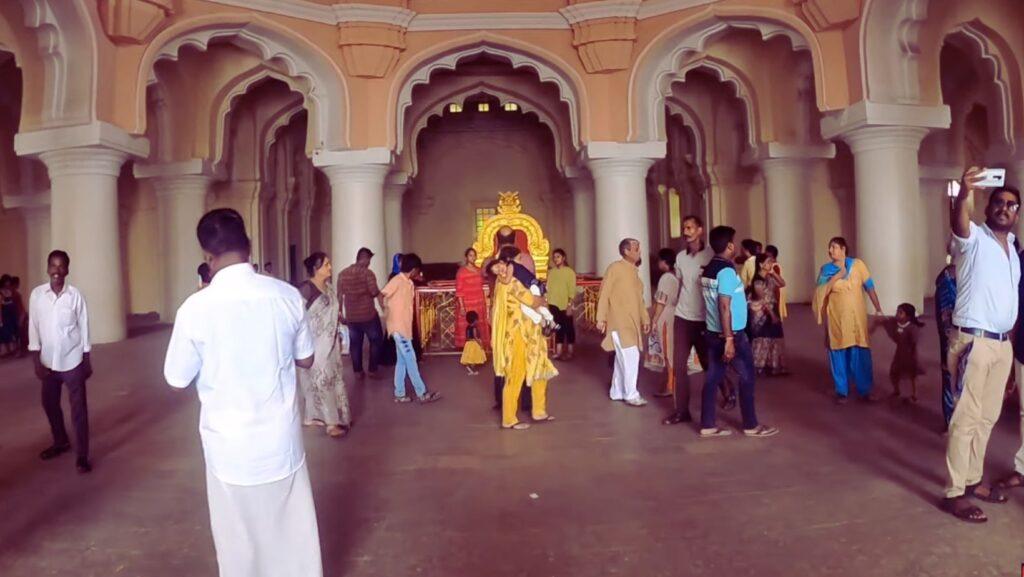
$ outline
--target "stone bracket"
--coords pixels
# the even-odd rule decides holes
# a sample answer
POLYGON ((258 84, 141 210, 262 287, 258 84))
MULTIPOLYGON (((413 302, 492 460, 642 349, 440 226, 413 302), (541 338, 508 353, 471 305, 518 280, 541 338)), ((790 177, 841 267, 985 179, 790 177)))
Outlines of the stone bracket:
POLYGON ((636 25, 641 5, 640 0, 601 0, 592 2, 577 2, 558 10, 570 25, 573 32, 573 43, 588 74, 628 69, 632 61, 632 54, 636 39, 636 25))
POLYGON ((98 9, 101 21, 105 32, 110 39, 117 44, 145 44, 162 28, 167 24, 174 12, 170 0, 98 0, 98 9))
POLYGON ((342 63, 346 73, 354 77, 371 78, 383 78, 395 67, 401 54, 406 49, 405 34, 416 13, 405 8, 356 3, 335 5, 335 12, 338 22, 339 38, 338 42, 342 53, 342 63))
POLYGON ((792 0, 800 16, 817 32, 821 32, 832 29, 842 29, 859 18, 861 11, 861 0, 792 0))

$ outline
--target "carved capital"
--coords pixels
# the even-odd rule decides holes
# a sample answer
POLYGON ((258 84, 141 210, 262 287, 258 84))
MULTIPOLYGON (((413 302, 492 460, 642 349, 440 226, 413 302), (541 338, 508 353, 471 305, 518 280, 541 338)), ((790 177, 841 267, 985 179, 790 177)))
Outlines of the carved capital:
POLYGON ((339 24, 339 39, 345 72, 351 76, 370 78, 382 78, 392 70, 405 48, 405 27, 396 25, 376 22, 349 22, 339 24))
POLYGON ((845 28, 848 24, 858 19, 861 11, 861 0, 792 0, 795 5, 800 16, 817 32, 833 29, 845 28))
POLYGON ((596 20, 585 21, 572 24, 573 36, 573 44, 576 48, 587 72, 592 73, 628 69, 631 63, 633 49, 636 39, 636 18, 615 17, 596 20))
POLYGON ((98 0, 98 10, 105 32, 112 41, 118 44, 142 44, 148 42, 170 19, 173 13, 172 0, 98 0))

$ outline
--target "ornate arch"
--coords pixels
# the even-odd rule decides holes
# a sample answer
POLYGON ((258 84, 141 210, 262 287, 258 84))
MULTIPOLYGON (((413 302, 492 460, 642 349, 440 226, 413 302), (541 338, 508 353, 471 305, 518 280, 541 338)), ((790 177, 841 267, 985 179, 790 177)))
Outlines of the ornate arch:
POLYGON ((587 112, 582 79, 570 66, 554 55, 532 46, 525 48, 517 46, 518 41, 481 32, 468 42, 463 40, 448 46, 444 46, 405 65, 396 75, 398 81, 393 85, 391 102, 395 108, 393 114, 389 114, 389 122, 394 122, 394 126, 389 126, 389 138, 393 139, 391 148, 398 148, 398 142, 405 132, 405 113, 412 103, 412 92, 416 86, 429 83, 433 72, 441 70, 454 70, 460 60, 477 55, 485 54, 503 59, 509 62, 514 69, 526 69, 536 73, 542 83, 552 83, 558 88, 560 100, 568 105, 572 138, 573 143, 580 143, 586 133, 581 126, 581 116, 587 112))
POLYGON ((720 60, 706 56, 683 66, 676 75, 681 80, 692 70, 703 70, 710 71, 719 81, 730 86, 734 89, 736 97, 743 103, 746 116, 748 146, 752 149, 756 149, 760 141, 760 118, 758 111, 756 93, 753 89, 752 84, 744 74, 732 65, 720 60))
POLYGON ((410 176, 415 176, 418 171, 415 143, 419 133, 426 127, 430 117, 442 115, 448 104, 454 102, 462 102, 469 97, 479 94, 487 94, 499 99, 503 103, 513 101, 518 105, 523 113, 531 113, 537 116, 539 121, 551 130, 555 146, 556 165, 563 174, 566 161, 563 145, 565 135, 564 130, 558 123, 555 116, 541 104, 519 92, 500 87, 486 81, 480 81, 434 99, 422 112, 412 119, 408 137, 410 165, 410 176))
POLYGON ((831 98, 823 78, 822 49, 814 33, 803 21, 788 13, 769 9, 732 9, 712 6, 662 31, 638 56, 637 63, 631 72, 629 97, 630 123, 629 139, 639 141, 663 140, 664 136, 663 114, 665 98, 671 94, 671 85, 682 78, 679 72, 695 54, 702 53, 712 40, 731 30, 738 29, 756 30, 764 40, 782 36, 788 38, 794 50, 810 52, 813 64, 818 107, 824 109, 831 98))
POLYGON ((84 0, 21 0, 26 26, 35 31, 38 44, 37 48, 45 70, 42 117, 44 127, 89 123, 96 118, 95 104, 97 89, 97 60, 96 31, 89 10, 84 0))
POLYGON ((264 128, 261 140, 262 145, 260 154, 261 170, 267 165, 272 146, 276 143, 280 135, 281 130, 288 126, 296 117, 306 110, 302 102, 298 102, 290 106, 286 106, 270 117, 264 128))
MULTIPOLYGON (((342 72, 321 49, 287 29, 257 15, 242 15, 230 17, 214 16, 199 17, 177 24, 160 33, 148 47, 142 58, 137 78, 137 95, 144 94, 146 85, 156 82, 154 64, 162 60, 177 60, 182 49, 187 46, 203 51, 207 51, 212 40, 227 39, 239 46, 260 55, 263 60, 280 63, 290 78, 302 80, 309 87, 304 93, 311 120, 310 141, 313 149, 344 149, 348 147, 348 123, 349 113, 347 89, 342 72)), ((144 102, 137 101, 135 132, 145 132, 145 117, 144 102)))
POLYGON ((917 104, 921 99, 918 63, 920 52, 920 32, 927 15, 930 0, 865 0, 860 21, 859 42, 859 51, 861 66, 861 77, 864 99, 869 101, 908 104, 917 104))
MULTIPOLYGON (((666 108, 669 115, 679 116, 685 125, 690 128, 694 136, 695 162, 699 168, 705 187, 709 186, 710 178, 708 170, 707 147, 707 140, 706 129, 699 116, 689 105, 673 97, 668 97, 666 101, 666 108)), ((707 188, 705 192, 711 192, 707 188)))
POLYGON ((996 120, 991 126, 995 129, 999 144, 1006 146, 1013 146, 1015 138, 1015 104, 1022 101, 1019 76, 1014 79, 1014 72, 1019 70, 1016 59, 1011 51, 1004 48, 1006 44, 998 34, 979 20, 974 20, 957 26, 943 37, 943 43, 950 41, 959 42, 975 54, 987 65, 994 88, 995 99, 997 103, 996 120))
MULTIPOLYGON (((215 128, 211 135, 210 149, 213 156, 213 162, 216 166, 223 163, 225 139, 225 133, 228 121, 236 103, 242 96, 255 86, 264 81, 270 79, 278 80, 287 85, 294 91, 302 95, 303 99, 299 106, 304 107, 309 106, 309 87, 295 78, 280 73, 264 67, 258 67, 249 70, 231 80, 218 94, 214 101, 217 105, 211 109, 211 123, 215 128)), ((307 147, 311 144, 307 136, 307 147)))

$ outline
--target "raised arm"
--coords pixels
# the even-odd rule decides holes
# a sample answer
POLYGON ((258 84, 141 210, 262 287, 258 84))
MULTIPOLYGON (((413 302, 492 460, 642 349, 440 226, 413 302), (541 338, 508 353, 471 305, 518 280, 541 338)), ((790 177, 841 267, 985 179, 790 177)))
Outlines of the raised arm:
POLYGON ((954 234, 960 238, 968 238, 970 234, 971 215, 974 209, 974 192, 979 188, 975 185, 979 179, 978 175, 981 171, 980 167, 973 166, 965 172, 962 179, 960 191, 955 200, 951 216, 951 227, 954 234))

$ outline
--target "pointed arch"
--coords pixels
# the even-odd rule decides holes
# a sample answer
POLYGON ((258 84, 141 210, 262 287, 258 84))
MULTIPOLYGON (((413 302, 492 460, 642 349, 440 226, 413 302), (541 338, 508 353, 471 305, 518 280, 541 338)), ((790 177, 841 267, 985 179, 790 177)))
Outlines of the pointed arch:
POLYGON ((639 55, 630 76, 629 105, 629 141, 664 140, 664 100, 670 95, 672 83, 681 79, 680 71, 694 55, 702 53, 711 41, 731 30, 738 29, 756 30, 765 41, 779 36, 787 38, 795 51, 809 51, 813 65, 818 108, 825 109, 833 99, 824 80, 824 71, 821 45, 811 29, 801 19, 781 10, 748 8, 741 10, 711 6, 665 29, 639 55))
POLYGON ((147 48, 140 62, 136 80, 136 107, 134 132, 145 132, 145 113, 143 96, 147 85, 156 81, 154 66, 156 62, 163 60, 177 60, 182 49, 187 46, 206 52, 213 40, 225 39, 257 54, 266 62, 279 63, 291 78, 300 79, 309 87, 304 91, 311 120, 309 141, 311 149, 338 150, 348 148, 349 100, 344 75, 338 67, 319 47, 284 27, 255 14, 234 14, 197 17, 174 25, 160 33, 147 48))
POLYGON ((417 153, 415 144, 419 134, 427 125, 430 118, 442 115, 448 104, 453 102, 460 103, 466 99, 478 94, 486 94, 494 97, 503 103, 514 102, 519 105, 522 112, 535 115, 541 123, 547 126, 552 134, 555 147, 555 164, 559 171, 563 173, 567 162, 565 144, 576 147, 567 133, 567 128, 558 122, 558 116, 542 104, 522 92, 503 87, 487 81, 479 81, 466 86, 461 86, 434 99, 411 118, 406 130, 407 136, 400 139, 409 143, 407 153, 409 161, 408 171, 411 177, 418 173, 417 153))
POLYGON ((542 83, 552 83, 557 87, 560 100, 568 106, 572 142, 577 145, 586 140, 588 128, 586 124, 587 104, 583 80, 574 69, 555 55, 535 46, 521 46, 519 42, 510 38, 488 33, 475 34, 468 40, 464 39, 444 45, 409 62, 396 72, 396 80, 392 87, 389 105, 394 107, 388 115, 389 148, 398 149, 401 137, 405 134, 406 111, 411 106, 413 89, 419 85, 429 83, 433 72, 441 70, 454 70, 460 60, 474 56, 485 54, 505 60, 515 69, 525 69, 533 71, 542 83))

